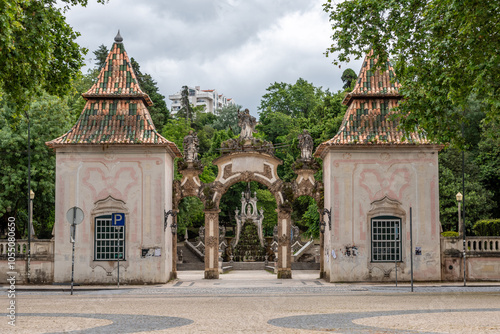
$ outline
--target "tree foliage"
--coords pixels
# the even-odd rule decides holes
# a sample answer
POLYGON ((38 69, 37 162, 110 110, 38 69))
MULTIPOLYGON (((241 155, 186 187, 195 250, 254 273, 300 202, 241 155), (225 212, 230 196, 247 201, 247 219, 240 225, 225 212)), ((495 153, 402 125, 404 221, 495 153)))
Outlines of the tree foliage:
POLYGON ((338 2, 327 0, 324 9, 329 15, 333 30, 333 43, 325 54, 336 54, 335 63, 349 61, 351 56, 359 58, 365 55, 370 49, 374 49, 374 54, 381 59, 392 59, 398 80, 402 85, 400 92, 404 97, 399 106, 401 122, 405 129, 411 131, 418 127, 426 131, 430 138, 443 143, 451 143, 460 147, 466 146, 461 133, 462 123, 468 124, 467 113, 471 96, 482 102, 488 118, 498 117, 500 102, 500 35, 500 21, 495 19, 500 16, 500 6, 497 0, 473 1, 452 0, 408 1, 376 0, 359 0, 338 2))
MULTIPOLYGON (((57 8, 55 0, 39 0, 35 1, 17 0, 0 0, 0 91, 4 92, 8 100, 17 104, 19 113, 27 106, 32 95, 41 88, 51 94, 62 96, 71 88, 71 79, 75 78, 83 64, 83 55, 87 52, 74 41, 80 34, 74 31, 70 25, 66 23, 63 13, 63 9, 57 8)), ((79 4, 85 6, 88 0, 62 0, 66 7, 79 4)), ((98 0, 103 4, 105 0, 98 0)))
POLYGON ((350 91, 354 88, 357 78, 357 76, 355 72, 351 68, 347 68, 343 73, 341 77, 341 79, 343 82, 344 83, 343 88, 350 91))
POLYGON ((230 106, 225 106, 217 111, 217 117, 211 125, 214 129, 219 130, 224 130, 231 129, 235 133, 239 133, 241 129, 239 128, 238 123, 238 112, 241 106, 233 105, 228 105, 230 106))
POLYGON ((134 71, 136 75, 140 88, 149 96, 153 103, 153 106, 148 106, 148 110, 150 114, 156 129, 160 131, 167 122, 170 117, 170 113, 167 107, 165 100, 165 96, 159 93, 159 89, 156 82, 150 74, 140 72, 140 64, 133 58, 131 58, 131 64, 134 71))
MULTIPOLYGON (((31 104, 27 112, 30 120, 31 182, 31 187, 35 194, 33 213, 34 229, 39 238, 51 238, 52 227, 54 222, 55 188, 55 153, 46 146, 45 142, 56 138, 65 132, 72 126, 73 118, 66 102, 59 98, 45 93, 31 104)), ((0 215, 5 214, 9 206, 11 210, 11 215, 17 217, 19 237, 26 233, 27 219, 28 192, 27 185, 28 172, 27 137, 28 122, 24 113, 19 114, 15 104, 2 102, 0 106, 0 163, 2 167, 0 171, 0 215)))
POLYGON ((93 51, 95 58, 94 60, 96 61, 95 66, 99 71, 103 68, 106 62, 106 59, 109 53, 109 51, 107 47, 103 44, 101 44, 98 48, 97 50, 93 51))

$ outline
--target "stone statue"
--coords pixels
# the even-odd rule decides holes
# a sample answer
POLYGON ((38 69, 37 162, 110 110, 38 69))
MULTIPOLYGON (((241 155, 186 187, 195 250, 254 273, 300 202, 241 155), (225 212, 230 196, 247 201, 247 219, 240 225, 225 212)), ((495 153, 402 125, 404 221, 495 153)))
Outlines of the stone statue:
POLYGON ((238 115, 238 125, 241 129, 240 138, 253 138, 253 133, 255 132, 254 128, 255 128, 257 122, 255 117, 251 116, 248 109, 246 109, 242 112, 239 112, 238 115))
POLYGON ((196 133, 191 130, 188 135, 184 137, 183 145, 184 147, 184 160, 187 162, 193 162, 198 160, 198 149, 199 141, 196 133))
POLYGON ((303 132, 298 136, 299 142, 299 148, 301 152, 301 159, 304 160, 308 160, 312 159, 312 151, 314 146, 312 137, 311 136, 308 132, 307 130, 303 130, 303 132))

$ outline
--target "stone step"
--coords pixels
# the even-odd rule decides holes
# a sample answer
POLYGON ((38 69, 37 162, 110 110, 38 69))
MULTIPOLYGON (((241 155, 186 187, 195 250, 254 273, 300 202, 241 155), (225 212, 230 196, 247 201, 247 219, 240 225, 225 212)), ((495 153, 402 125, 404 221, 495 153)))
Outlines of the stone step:
MULTIPOLYGON (((204 262, 202 261, 194 254, 192 252, 184 243, 179 243, 177 247, 178 259, 179 259, 180 252, 182 249, 182 264, 193 263, 199 263, 204 265, 204 262)), ((205 267, 201 268, 204 269, 204 268, 205 267)))

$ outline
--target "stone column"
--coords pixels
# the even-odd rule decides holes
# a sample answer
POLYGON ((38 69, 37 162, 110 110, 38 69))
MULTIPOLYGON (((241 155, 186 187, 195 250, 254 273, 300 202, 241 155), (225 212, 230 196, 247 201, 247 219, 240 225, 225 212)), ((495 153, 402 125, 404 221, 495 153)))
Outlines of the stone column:
POLYGON ((205 276, 204 274, 205 279, 219 279, 218 251, 219 247, 219 229, 218 222, 220 209, 216 209, 214 210, 205 210, 205 276))
POLYGON ((166 231, 170 231, 171 232, 164 237, 167 238, 169 234, 172 238, 172 268, 170 276, 170 280, 178 278, 177 277, 177 234, 171 233, 174 225, 177 226, 177 216, 178 210, 172 210, 173 214, 172 216, 172 220, 170 224, 170 229, 166 231))
POLYGON ((291 220, 291 209, 287 208, 278 208, 278 259, 277 278, 292 278, 291 265, 291 244, 290 240, 291 220))

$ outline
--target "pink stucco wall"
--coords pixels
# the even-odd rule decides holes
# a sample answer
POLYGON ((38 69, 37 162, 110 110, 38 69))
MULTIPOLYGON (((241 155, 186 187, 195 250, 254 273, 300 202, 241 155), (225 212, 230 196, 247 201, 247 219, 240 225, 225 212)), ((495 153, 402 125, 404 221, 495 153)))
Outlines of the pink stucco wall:
POLYGON ((75 282, 90 283, 115 283, 117 278, 116 261, 94 261, 94 219, 96 215, 104 214, 108 211, 124 212, 126 216, 126 261, 120 262, 120 281, 132 283, 148 283, 167 282, 172 270, 172 235, 169 228, 164 232, 164 210, 171 210, 171 202, 173 173, 173 160, 164 147, 128 146, 121 147, 97 146, 92 147, 76 146, 68 146, 56 150, 56 205, 54 281, 59 282, 68 282, 71 278, 71 257, 70 226, 66 219, 66 211, 76 205, 84 211, 85 219, 77 228, 75 248, 75 282), (161 256, 141 257, 142 248, 160 249, 161 256))
POLYGON ((413 231, 413 253, 418 246, 423 254, 414 256, 414 280, 440 280, 440 239, 437 147, 421 146, 404 147, 373 147, 348 150, 333 147, 325 154, 323 167, 325 190, 325 208, 332 209, 332 229, 325 232, 325 270, 330 281, 382 281, 395 280, 395 263, 375 263, 371 261, 371 223, 370 218, 383 215, 399 216, 402 220, 402 262, 398 264, 398 279, 410 280, 410 207, 412 208, 413 231), (347 249, 356 248, 355 255, 347 249))

